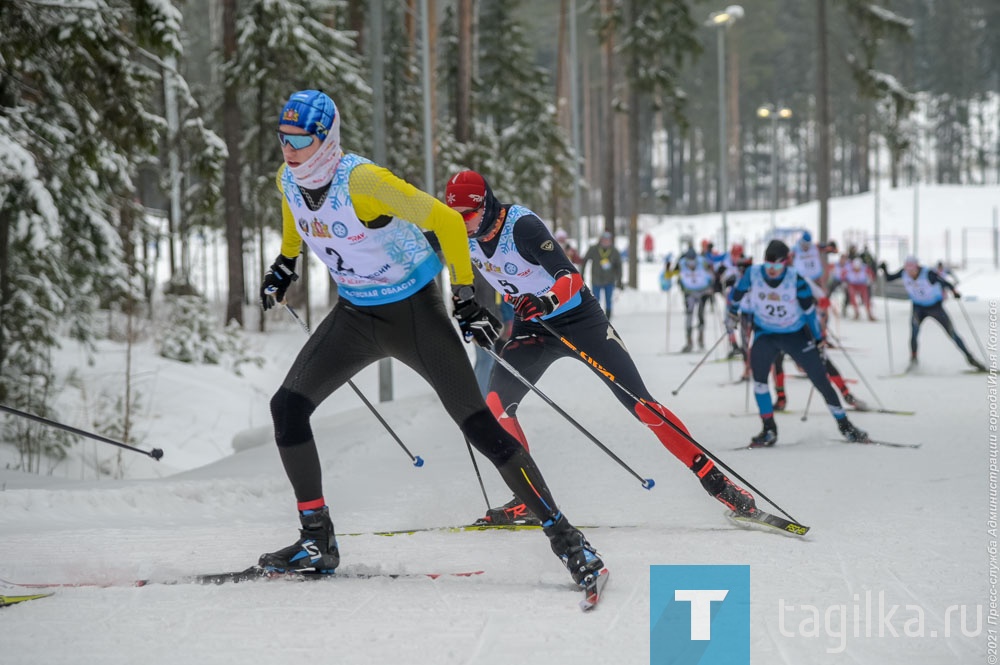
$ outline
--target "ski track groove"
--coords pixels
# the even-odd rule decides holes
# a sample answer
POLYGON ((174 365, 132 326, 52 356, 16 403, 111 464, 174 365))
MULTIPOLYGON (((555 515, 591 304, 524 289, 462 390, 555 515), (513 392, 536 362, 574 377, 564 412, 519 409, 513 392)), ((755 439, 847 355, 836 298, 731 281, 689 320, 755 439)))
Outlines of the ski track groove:
POLYGON ((947 647, 956 657, 956 662, 967 662, 961 653, 957 651, 955 644, 958 640, 953 639, 944 637, 944 629, 946 626, 944 619, 936 610, 932 604, 926 603, 912 591, 909 585, 903 581, 892 567, 887 567, 885 570, 895 582, 897 586, 925 612, 934 618, 941 627, 940 631, 935 638, 922 637, 921 639, 932 639, 944 641, 947 647))

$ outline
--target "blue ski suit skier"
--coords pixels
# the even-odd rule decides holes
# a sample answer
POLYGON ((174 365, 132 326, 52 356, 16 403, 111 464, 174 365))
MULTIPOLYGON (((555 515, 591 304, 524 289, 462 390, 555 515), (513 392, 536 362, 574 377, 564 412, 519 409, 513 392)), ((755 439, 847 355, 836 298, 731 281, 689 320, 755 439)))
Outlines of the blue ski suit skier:
POLYGON ((892 281, 902 278, 904 286, 912 302, 910 345, 911 355, 910 363, 906 371, 911 371, 917 367, 918 336, 920 327, 924 319, 931 318, 937 321, 964 355, 969 365, 981 372, 987 371, 985 366, 973 356, 955 330, 953 323, 943 307, 944 289, 949 289, 957 300, 961 297, 952 283, 943 277, 936 271, 920 265, 916 257, 910 255, 905 259, 903 268, 893 273, 889 274, 884 261, 878 266, 886 276, 886 281, 892 281))
POLYGON ((741 312, 752 317, 753 342, 749 352, 754 393, 763 425, 762 431, 751 439, 750 447, 772 446, 777 440, 777 429, 774 419, 774 410, 768 385, 768 374, 778 354, 782 352, 790 356, 805 372, 824 399, 842 434, 850 441, 868 441, 867 433, 854 426, 848 419, 835 390, 829 380, 821 353, 825 340, 817 318, 814 296, 810 284, 789 265, 789 247, 781 240, 772 240, 766 248, 763 265, 749 267, 731 292, 729 314, 736 319, 741 312))
POLYGON ((544 519, 552 548, 578 584, 585 585, 604 566, 599 556, 560 511, 532 457, 494 418, 481 396, 472 368, 434 280, 443 267, 423 232, 436 233, 452 280, 454 315, 467 341, 489 347, 499 336, 499 322, 474 300, 473 275, 461 217, 435 198, 360 156, 342 151, 340 144, 340 115, 332 99, 317 89, 293 93, 279 115, 278 135, 285 164, 277 171, 283 220, 282 251, 263 279, 260 300, 265 311, 281 300, 296 277, 294 264, 304 242, 325 263, 339 288, 340 299, 304 345, 270 403, 279 455, 296 497, 301 526, 300 538, 290 546, 260 556, 259 565, 267 571, 332 574, 340 562, 340 553, 322 487, 320 461, 309 419, 317 406, 361 369, 385 357, 394 357, 412 368, 433 387, 445 409, 474 447, 494 464, 513 493, 544 519))
MULTIPOLYGON (((649 394, 635 365, 622 340, 575 267, 538 216, 524 206, 499 203, 482 174, 466 170, 451 177, 446 188, 446 203, 461 213, 466 225, 473 266, 514 306, 515 318, 510 337, 498 355, 532 384, 538 381, 554 361, 566 357, 584 360, 537 321, 541 320, 590 356, 644 402, 638 402, 605 379, 608 386, 624 407, 653 432, 662 445, 697 475, 706 491, 733 511, 749 516, 756 512, 755 498, 724 475, 714 462, 665 421, 664 417, 686 434, 688 430, 678 418, 649 394)), ((490 377, 487 404, 502 425, 527 449, 527 439, 517 419, 518 405, 529 389, 502 366, 495 365, 490 377)), ((531 523, 533 509, 517 498, 503 507, 490 509, 480 523, 491 524, 531 523)))

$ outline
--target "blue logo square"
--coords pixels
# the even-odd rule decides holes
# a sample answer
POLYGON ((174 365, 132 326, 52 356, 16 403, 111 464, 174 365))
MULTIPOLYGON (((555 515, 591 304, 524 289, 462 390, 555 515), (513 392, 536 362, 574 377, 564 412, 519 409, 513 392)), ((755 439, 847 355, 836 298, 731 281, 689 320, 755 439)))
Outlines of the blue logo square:
POLYGON ((655 565, 650 567, 650 665, 750 665, 750 565, 655 565))

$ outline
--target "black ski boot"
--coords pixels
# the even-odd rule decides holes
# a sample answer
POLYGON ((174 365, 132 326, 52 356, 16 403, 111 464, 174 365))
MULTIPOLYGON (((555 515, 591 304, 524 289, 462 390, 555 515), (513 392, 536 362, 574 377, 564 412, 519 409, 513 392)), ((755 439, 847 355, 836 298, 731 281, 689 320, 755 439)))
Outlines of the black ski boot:
POLYGON ((763 421, 763 426, 762 431, 753 437, 749 445, 751 448, 772 446, 776 443, 777 437, 777 429, 776 424, 773 418, 768 418, 763 421))
POLYGON ((726 476, 722 472, 711 459, 704 455, 698 455, 690 469, 699 477, 701 483, 707 492, 737 514, 748 516, 757 512, 753 495, 735 484, 726 476))
POLYGON ((681 353, 689 353, 693 350, 692 335, 691 331, 689 329, 686 336, 686 345, 682 348, 681 353))
POLYGON ((291 545, 275 552, 261 555, 258 564, 267 571, 330 574, 334 572, 340 561, 338 546, 328 508, 325 506, 319 510, 300 514, 301 527, 299 540, 291 545))
POLYGON ((850 442, 865 443, 869 442, 869 437, 867 433, 853 425, 846 417, 837 421, 838 427, 842 435, 850 442))
POLYGON ((589 578, 598 573, 604 568, 604 564, 596 550, 586 539, 580 531, 571 525, 560 512, 556 519, 549 525, 543 527, 545 534, 549 537, 552 551, 559 557, 569 571, 575 582, 580 585, 585 585, 589 578))
POLYGON ((475 522, 474 526, 522 525, 540 526, 541 522, 527 507, 525 503, 515 497, 501 508, 489 508, 486 515, 475 522))

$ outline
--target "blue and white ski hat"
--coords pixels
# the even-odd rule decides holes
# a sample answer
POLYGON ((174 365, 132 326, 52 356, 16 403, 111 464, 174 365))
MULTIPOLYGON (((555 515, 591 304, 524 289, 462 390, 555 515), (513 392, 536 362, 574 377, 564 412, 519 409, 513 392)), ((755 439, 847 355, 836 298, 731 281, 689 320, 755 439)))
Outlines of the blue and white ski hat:
POLYGON ((340 121, 336 106, 331 98, 320 90, 304 90, 292 94, 282 110, 279 120, 279 124, 296 126, 311 134, 315 135, 321 140, 326 140, 331 133, 339 144, 340 121))

